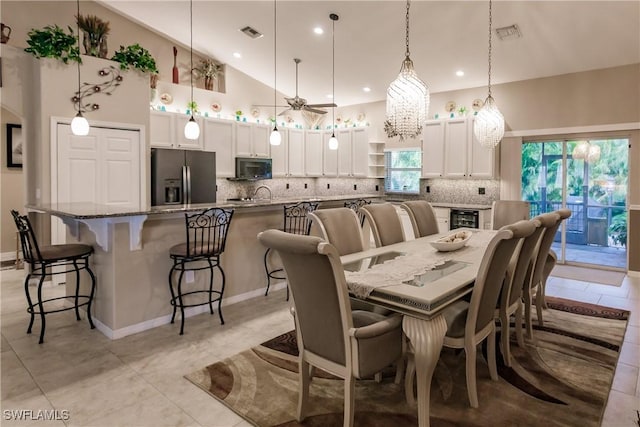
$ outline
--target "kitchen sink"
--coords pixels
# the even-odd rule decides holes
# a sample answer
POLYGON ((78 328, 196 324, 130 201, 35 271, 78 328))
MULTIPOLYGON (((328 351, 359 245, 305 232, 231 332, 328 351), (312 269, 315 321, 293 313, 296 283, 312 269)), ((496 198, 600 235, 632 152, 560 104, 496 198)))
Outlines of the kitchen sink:
POLYGON ((232 202, 243 202, 247 203, 256 202, 260 199, 250 198, 228 198, 227 201, 232 202))

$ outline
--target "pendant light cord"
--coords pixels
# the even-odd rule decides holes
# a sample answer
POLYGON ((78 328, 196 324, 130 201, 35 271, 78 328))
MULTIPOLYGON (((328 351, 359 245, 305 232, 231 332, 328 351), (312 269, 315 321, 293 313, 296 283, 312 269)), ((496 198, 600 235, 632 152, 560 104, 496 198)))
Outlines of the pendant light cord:
POLYGON ((409 12, 410 6, 410 0, 407 0, 406 7, 406 58, 410 58, 409 41, 409 26, 410 16, 409 12))
POLYGON ((493 1, 489 0, 489 23, 488 46, 488 97, 491 97, 491 65, 492 43, 492 2, 493 1))
POLYGON ((192 14, 193 8, 193 0, 190 0, 190 75, 191 97, 191 117, 193 118, 194 113, 193 94, 193 12, 192 14))
POLYGON ((274 127, 273 131, 277 131, 277 0, 274 0, 274 127))
MULTIPOLYGON (((332 22, 332 103, 335 105, 335 21, 339 18, 331 16, 332 22)), ((332 109, 332 135, 335 136, 335 106, 332 109)))
POLYGON ((81 59, 80 54, 80 43, 79 22, 80 0, 77 0, 77 13, 76 17, 77 31, 78 57, 77 61, 78 87, 77 97, 78 109, 78 113, 81 114, 82 105, 81 104, 81 77, 80 75, 81 71, 80 63, 81 59))

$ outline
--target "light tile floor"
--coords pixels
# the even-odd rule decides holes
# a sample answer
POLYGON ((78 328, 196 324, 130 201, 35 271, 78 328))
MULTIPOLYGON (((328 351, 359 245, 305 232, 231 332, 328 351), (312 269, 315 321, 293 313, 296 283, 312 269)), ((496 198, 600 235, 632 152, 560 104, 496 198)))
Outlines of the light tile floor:
MULTIPOLYGON (((76 322, 71 312, 48 316, 45 343, 38 346, 39 321, 35 325, 34 335, 24 334, 29 318, 25 312, 22 284, 23 271, 7 270, 1 273, 1 386, 2 426, 225 426, 250 426, 247 422, 183 378, 184 375, 248 348, 293 328, 293 321, 289 313, 284 291, 273 292, 269 295, 223 308, 226 324, 221 327, 216 316, 204 314, 187 319, 184 336, 178 336, 179 325, 167 325, 122 339, 111 341, 96 330, 90 330, 87 321, 76 322), (9 421, 7 410, 30 410, 58 410, 59 418, 64 418, 68 411, 69 419, 46 421, 9 421)), ((602 424, 613 427, 636 427, 636 410, 640 408, 640 278, 626 278, 621 287, 593 284, 551 277, 548 284, 548 295, 628 309, 632 312, 602 424)), ((49 294, 61 292, 63 287, 46 289, 49 294)))

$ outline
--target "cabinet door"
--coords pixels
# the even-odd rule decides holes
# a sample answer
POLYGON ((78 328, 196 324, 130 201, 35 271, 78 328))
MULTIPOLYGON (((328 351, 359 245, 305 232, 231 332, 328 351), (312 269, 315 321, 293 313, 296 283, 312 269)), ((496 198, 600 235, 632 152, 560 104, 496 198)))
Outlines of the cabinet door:
POLYGON ((304 130, 298 129, 288 129, 288 170, 289 176, 293 176, 300 177, 304 176, 304 140, 305 134, 304 130))
POLYGON ((289 172, 288 161, 288 151, 289 133, 285 130, 280 130, 281 138, 281 145, 274 145, 270 147, 271 151, 272 165, 272 177, 283 177, 288 176, 289 172))
POLYGON ((445 142, 444 137, 444 121, 435 121, 426 123, 423 129, 422 152, 422 177, 426 178, 443 177, 444 173, 445 142))
POLYGON ((216 152, 216 175, 219 177, 231 177, 235 176, 234 165, 234 122, 228 120, 210 119, 203 119, 203 125, 204 151, 216 152))
POLYGON ((305 133, 305 176, 322 176, 323 172, 323 132, 321 131, 312 130, 305 133))
POLYGON ((467 177, 467 159, 468 143, 467 122, 465 118, 449 120, 445 122, 445 164, 444 171, 445 177, 454 178, 467 177))
MULTIPOLYGON (((330 150, 328 142, 332 134, 330 131, 323 133, 322 143, 323 159, 323 176, 332 177, 336 177, 338 174, 338 150, 330 150)), ((338 138, 339 133, 336 131, 336 135, 338 138)), ((343 143, 339 139, 339 145, 343 143)))
POLYGON ((352 142, 353 146, 352 153, 352 175, 358 177, 365 177, 368 175, 369 157, 369 147, 368 129, 364 128, 357 128, 352 130, 352 142))
MULTIPOLYGON (((338 160, 337 176, 345 177, 352 176, 352 167, 353 151, 352 132, 348 129, 336 130, 336 137, 338 138, 339 144, 337 152, 338 160)), ((332 134, 328 134, 329 138, 332 134)), ((326 148, 328 150, 328 142, 326 148)), ((331 151, 335 153, 335 149, 331 151)))
POLYGON ((263 124, 251 124, 252 130, 252 151, 255 157, 270 158, 270 144, 269 139, 271 131, 271 127, 267 125, 263 124))
POLYGON ((173 139, 175 134, 173 117, 174 119, 174 114, 163 112, 154 112, 156 111, 150 113, 150 127, 149 131, 150 139, 150 144, 152 147, 163 148, 173 148, 173 139))
POLYGON ((493 149, 488 149, 481 146, 477 140, 473 131, 474 119, 470 119, 469 122, 469 134, 468 163, 469 161, 468 169, 469 177, 476 178, 490 179, 496 177, 495 168, 497 151, 498 151, 497 147, 493 149))
POLYGON ((239 122, 235 122, 236 132, 236 157, 253 157, 252 142, 252 128, 250 123, 239 122))
POLYGON ((450 230, 449 223, 450 209, 446 208, 439 208, 435 207, 434 210, 436 218, 438 224, 438 228, 439 234, 450 230))
POLYGON ((203 150, 203 134, 202 129, 203 125, 201 117, 194 118, 200 127, 200 136, 195 140, 190 140, 184 137, 184 129, 191 116, 184 114, 178 114, 174 116, 175 122, 175 142, 174 146, 181 149, 203 150))

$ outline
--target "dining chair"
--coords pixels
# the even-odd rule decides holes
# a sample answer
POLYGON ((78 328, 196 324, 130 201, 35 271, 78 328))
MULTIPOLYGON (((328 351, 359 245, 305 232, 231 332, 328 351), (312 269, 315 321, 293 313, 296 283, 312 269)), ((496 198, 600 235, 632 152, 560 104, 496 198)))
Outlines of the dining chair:
MULTIPOLYGON (((470 302, 463 300, 457 300, 442 311, 447 327, 443 345, 452 348, 464 348, 466 357, 466 380, 468 396, 471 407, 478 408, 478 401, 476 379, 476 361, 477 345, 487 339, 488 364, 491 380, 498 381, 496 360, 495 331, 495 309, 503 284, 508 266, 513 254, 517 250, 520 240, 532 234, 535 228, 534 224, 528 220, 502 227, 494 236, 489 243, 481 261, 473 288, 470 302)), ((410 353, 405 382, 405 394, 413 396, 413 383, 415 375, 415 362, 410 353)))
POLYGON ((502 226, 514 223, 520 220, 528 220, 530 217, 530 203, 526 201, 516 200, 495 200, 492 205, 492 230, 499 230, 502 226))
POLYGON ((180 335, 184 334, 185 308, 209 304, 210 314, 214 315, 213 303, 217 302, 220 324, 225 325, 221 309, 222 300, 225 288, 225 274, 221 264, 221 256, 225 249, 227 237, 234 211, 233 209, 211 208, 194 214, 185 213, 186 242, 172 246, 168 252, 174 263, 169 272, 169 285, 171 296, 170 304, 174 308, 170 323, 174 323, 178 307, 181 313, 180 335), (196 271, 209 269, 209 284, 208 289, 196 290, 183 293, 183 283, 184 273, 188 271, 196 271), (213 290, 214 276, 214 268, 218 268, 221 275, 221 281, 219 290, 213 290), (204 294, 208 298, 197 302, 185 297, 197 294, 204 294), (173 277, 175 272, 179 272, 177 284, 174 284, 173 277))
POLYGON ((307 406, 310 395, 309 387, 314 367, 322 369, 344 380, 344 426, 352 426, 354 418, 355 380, 370 377, 384 368, 402 359, 402 316, 398 314, 389 317, 366 311, 352 311, 350 307, 346 281, 339 253, 333 245, 318 237, 295 235, 275 230, 267 230, 258 235, 259 241, 279 254, 288 280, 294 306, 298 348, 299 352, 298 361, 299 391, 297 413, 297 422, 302 422, 307 414, 307 406))
POLYGON ((361 226, 357 215, 352 209, 345 207, 323 209, 308 213, 308 215, 319 227, 321 234, 324 239, 335 247, 339 255, 342 256, 357 252, 361 252, 365 249, 363 244, 361 226))
POLYGON ((438 226, 435 212, 430 203, 425 200, 416 200, 412 201, 406 201, 399 206, 408 213, 412 226, 415 238, 427 236, 439 233, 438 226))
POLYGON ((31 334, 36 314, 40 316, 41 326, 39 338, 39 344, 43 344, 46 326, 46 315, 62 311, 75 310, 76 320, 81 321, 79 307, 87 306, 87 318, 91 329, 95 328, 91 315, 91 309, 96 287, 96 278, 89 265, 89 259, 94 250, 91 245, 73 243, 44 246, 39 246, 29 218, 25 215, 20 215, 16 210, 10 210, 18 231, 23 255, 24 262, 30 266, 24 281, 24 286, 27 302, 27 311, 30 315, 30 321, 26 333, 31 334), (45 278, 56 274, 64 274, 74 272, 76 285, 74 294, 61 297, 45 298, 42 291, 45 278), (80 294, 80 270, 86 270, 91 279, 91 286, 88 294, 80 294), (29 281, 31 277, 36 275, 40 277, 36 290, 35 301, 29 289, 29 281), (65 300, 71 303, 64 306, 56 305, 51 302, 65 300))
POLYGON ((370 205, 372 200, 358 199, 350 200, 344 202, 344 207, 350 208, 352 210, 357 214, 361 226, 363 226, 365 220, 364 213, 360 212, 360 208, 366 205, 370 205))
POLYGON ((401 221, 396 210, 395 206, 390 203, 381 203, 377 204, 372 204, 367 206, 363 206, 361 209, 370 225, 376 247, 385 246, 405 241, 405 238, 401 221))
MULTIPOLYGON (((501 349, 505 366, 511 366, 510 337, 510 317, 515 314, 515 328, 518 344, 524 348, 523 327, 523 311, 522 294, 525 281, 529 278, 532 272, 530 267, 541 237, 545 229, 538 219, 529 220, 535 228, 529 236, 523 238, 520 244, 520 248, 514 254, 507 269, 503 286, 499 298, 495 316, 500 321, 501 333, 501 349)), ((527 222, 525 219, 519 222, 527 222)))

